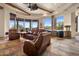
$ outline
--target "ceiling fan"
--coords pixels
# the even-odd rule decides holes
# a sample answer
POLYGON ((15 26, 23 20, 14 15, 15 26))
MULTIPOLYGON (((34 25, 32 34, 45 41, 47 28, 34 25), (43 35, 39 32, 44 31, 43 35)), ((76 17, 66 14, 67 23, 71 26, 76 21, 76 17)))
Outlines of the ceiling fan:
POLYGON ((32 11, 34 11, 38 9, 40 9, 50 13, 52 13, 52 11, 50 11, 41 7, 38 6, 37 3, 23 3, 26 4, 28 8, 32 11))
POLYGON ((23 3, 26 4, 28 8, 32 11, 39 9, 38 8, 38 7, 36 3, 23 3))

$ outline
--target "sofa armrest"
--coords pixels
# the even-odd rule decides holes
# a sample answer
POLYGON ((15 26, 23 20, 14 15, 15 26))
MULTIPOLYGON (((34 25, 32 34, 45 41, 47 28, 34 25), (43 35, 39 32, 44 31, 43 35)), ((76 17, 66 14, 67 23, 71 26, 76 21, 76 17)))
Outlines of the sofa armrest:
POLYGON ((27 40, 24 42, 23 51, 26 55, 36 55, 37 51, 36 53, 36 48, 34 44, 35 43, 30 40, 27 40))

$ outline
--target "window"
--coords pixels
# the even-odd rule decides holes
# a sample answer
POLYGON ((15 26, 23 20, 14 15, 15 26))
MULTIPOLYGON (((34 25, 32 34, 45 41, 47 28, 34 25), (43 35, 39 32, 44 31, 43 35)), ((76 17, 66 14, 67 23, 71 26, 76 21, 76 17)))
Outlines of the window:
POLYGON ((10 27, 9 25, 9 28, 12 29, 16 26, 14 26, 15 22, 14 20, 10 20, 9 23, 10 27))
POLYGON ((13 20, 10 20, 9 23, 9 29, 17 29, 17 21, 13 20))
POLYGON ((29 21, 28 19, 24 19, 18 18, 15 20, 15 18, 10 18, 9 25, 10 29, 18 29, 20 31, 27 31, 32 29, 33 28, 38 28, 38 20, 33 20, 32 22, 29 18, 29 21))
POLYGON ((38 28, 38 21, 32 21, 31 24, 31 28, 38 28))
POLYGON ((63 26, 65 26, 63 24, 64 20, 64 16, 60 16, 56 18, 56 30, 63 30, 63 26))
POLYGON ((25 21, 25 28, 29 28, 30 30, 30 21, 25 21))
POLYGON ((16 18, 16 14, 10 13, 10 15, 9 26, 10 29, 16 29, 17 27, 17 21, 14 19, 16 18))
POLYGON ((45 18, 43 22, 44 24, 44 28, 48 30, 51 30, 52 24, 52 18, 48 17, 46 18, 45 18))
POLYGON ((24 30, 24 21, 18 21, 18 29, 20 30, 24 30))

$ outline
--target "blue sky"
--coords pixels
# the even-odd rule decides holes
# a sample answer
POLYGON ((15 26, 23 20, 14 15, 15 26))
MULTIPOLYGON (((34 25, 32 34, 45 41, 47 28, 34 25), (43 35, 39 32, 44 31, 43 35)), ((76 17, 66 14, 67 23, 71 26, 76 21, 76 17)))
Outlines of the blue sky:
MULTIPOLYGON (((52 18, 50 17, 48 17, 43 20, 45 21, 43 21, 45 25, 43 26, 51 26, 52 18)), ((64 16, 60 16, 56 18, 58 24, 58 22, 64 21, 64 16)))
POLYGON ((37 28, 38 24, 37 22, 32 22, 32 28, 37 28))
POLYGON ((45 18, 43 22, 44 22, 45 26, 51 26, 51 22, 52 20, 51 19, 53 18, 48 17, 46 18, 45 18))
POLYGON ((59 21, 60 22, 64 21, 64 16, 60 16, 56 18, 58 24, 59 21))

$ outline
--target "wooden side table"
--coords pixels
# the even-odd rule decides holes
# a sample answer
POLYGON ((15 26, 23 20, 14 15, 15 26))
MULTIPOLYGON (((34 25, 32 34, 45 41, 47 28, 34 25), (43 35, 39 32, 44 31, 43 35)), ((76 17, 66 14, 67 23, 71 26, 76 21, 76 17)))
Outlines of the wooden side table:
POLYGON ((64 31, 64 37, 67 38, 71 38, 71 31, 64 31))

